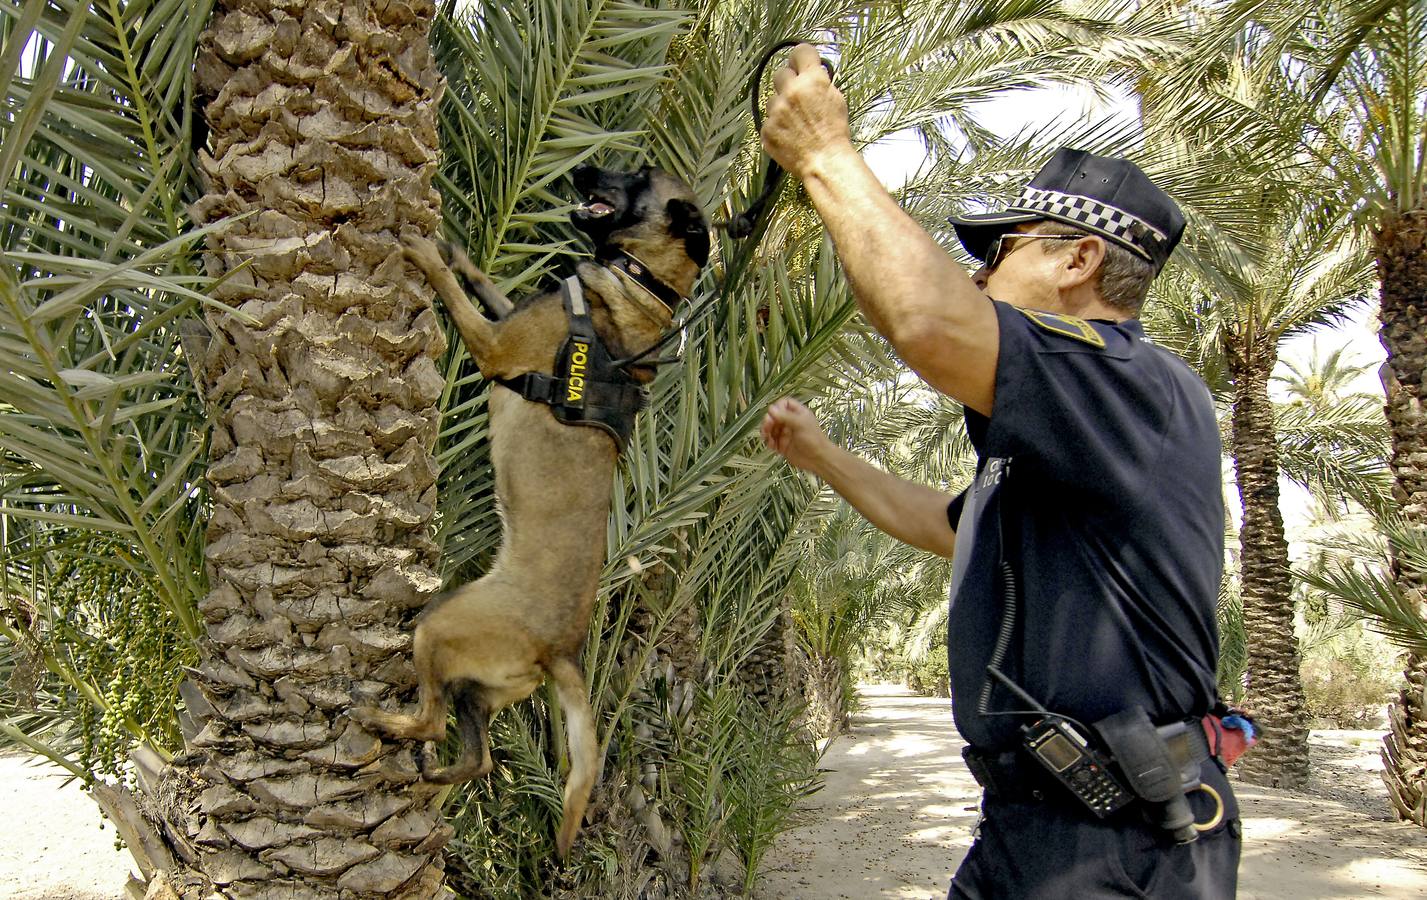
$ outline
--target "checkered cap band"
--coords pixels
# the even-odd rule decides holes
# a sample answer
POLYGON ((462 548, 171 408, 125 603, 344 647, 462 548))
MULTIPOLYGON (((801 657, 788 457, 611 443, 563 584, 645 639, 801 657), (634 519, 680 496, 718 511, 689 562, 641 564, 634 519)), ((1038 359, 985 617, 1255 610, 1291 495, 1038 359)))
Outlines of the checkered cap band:
POLYGON ((1163 233, 1136 216, 1087 197, 1057 191, 1027 187, 1019 198, 1007 207, 1011 210, 1047 214, 1066 221, 1075 223, 1120 241, 1148 258, 1152 258, 1162 247, 1167 239, 1163 233))

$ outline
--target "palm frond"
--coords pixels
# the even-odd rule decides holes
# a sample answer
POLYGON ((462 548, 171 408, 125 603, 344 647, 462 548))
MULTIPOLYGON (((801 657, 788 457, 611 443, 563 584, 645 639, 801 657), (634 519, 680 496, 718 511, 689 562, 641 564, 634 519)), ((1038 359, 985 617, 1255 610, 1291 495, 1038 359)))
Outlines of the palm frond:
POLYGON ((1419 601, 1405 593, 1400 583, 1393 578, 1394 560, 1419 572, 1427 570, 1427 531, 1390 518, 1378 523, 1387 539, 1385 546, 1370 540, 1357 542, 1355 558, 1340 561, 1319 571, 1312 570, 1295 572, 1306 584, 1327 594, 1368 619, 1371 625, 1396 645, 1417 654, 1427 653, 1427 620, 1419 601))
POLYGON ((1350 499, 1370 509, 1380 508, 1390 501, 1391 479, 1387 466, 1388 432, 1380 401, 1362 397, 1351 397, 1333 404, 1277 404, 1275 410, 1275 422, 1281 471, 1285 476, 1307 488, 1315 496, 1326 502, 1350 499))

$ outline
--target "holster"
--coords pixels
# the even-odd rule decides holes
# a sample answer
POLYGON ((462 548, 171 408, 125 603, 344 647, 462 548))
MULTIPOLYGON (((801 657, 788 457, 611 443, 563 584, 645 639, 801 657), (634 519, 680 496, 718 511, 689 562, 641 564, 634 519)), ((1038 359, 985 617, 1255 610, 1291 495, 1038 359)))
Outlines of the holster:
POLYGON ((1181 843, 1193 842, 1198 836, 1186 795, 1200 787, 1201 765, 1210 757, 1209 747, 1199 719, 1190 719, 1155 727, 1142 707, 1133 707, 1096 722, 1093 727, 1114 758, 1114 762, 1135 796, 1145 803, 1148 819, 1181 843))

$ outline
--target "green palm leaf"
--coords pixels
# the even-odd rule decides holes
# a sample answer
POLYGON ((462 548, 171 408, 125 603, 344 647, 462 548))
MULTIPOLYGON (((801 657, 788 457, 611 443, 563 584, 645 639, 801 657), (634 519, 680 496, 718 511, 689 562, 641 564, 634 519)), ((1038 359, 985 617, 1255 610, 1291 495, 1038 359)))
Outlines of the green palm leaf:
POLYGON ((1277 404, 1275 410, 1275 423, 1278 439, 1280 468, 1285 476, 1306 487, 1320 500, 1331 502, 1349 499, 1370 510, 1382 509, 1391 504, 1391 478, 1387 467, 1388 431, 1379 400, 1366 397, 1350 397, 1331 404, 1277 404))
POLYGON ((0 84, 7 112, 0 153, 4 176, 0 206, 0 506, 0 594, 8 610, 3 650, 26 655, 41 673, 32 707, 6 704, 6 733, 93 768, 122 759, 134 739, 172 748, 177 744, 175 685, 200 630, 194 603, 203 591, 200 476, 207 428, 178 339, 178 322, 210 300, 208 279, 195 275, 194 248, 207 232, 190 230, 185 206, 198 196, 192 144, 192 63, 211 4, 186 0, 135 0, 98 7, 80 2, 0 3, 0 84), (112 686, 126 680, 135 716, 116 706, 112 686), (94 578, 115 585, 109 596, 87 596, 81 589, 94 578), (100 722, 116 742, 100 749, 92 740, 100 722), (94 567, 92 576, 74 577, 75 566, 94 567))
POLYGON ((1419 601, 1405 593, 1400 583, 1393 578, 1394 563, 1419 571, 1427 571, 1427 533, 1392 515, 1380 517, 1378 528, 1385 538, 1358 539, 1347 548, 1350 556, 1320 570, 1295 571, 1311 587, 1322 591, 1368 619, 1371 625, 1396 645, 1417 654, 1427 654, 1427 621, 1419 601))

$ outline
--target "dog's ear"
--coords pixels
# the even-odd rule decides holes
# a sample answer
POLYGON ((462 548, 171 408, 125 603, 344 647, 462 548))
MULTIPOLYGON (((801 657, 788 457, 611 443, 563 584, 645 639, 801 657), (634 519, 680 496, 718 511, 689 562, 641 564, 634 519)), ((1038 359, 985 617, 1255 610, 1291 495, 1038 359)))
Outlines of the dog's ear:
POLYGON ((684 240, 687 254, 700 268, 707 264, 710 252, 710 236, 708 226, 697 204, 680 199, 673 199, 667 202, 667 211, 670 223, 671 234, 684 240))

